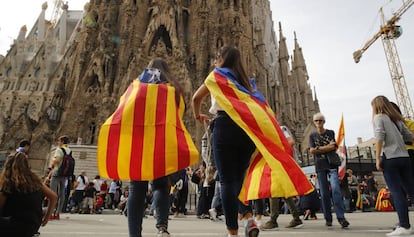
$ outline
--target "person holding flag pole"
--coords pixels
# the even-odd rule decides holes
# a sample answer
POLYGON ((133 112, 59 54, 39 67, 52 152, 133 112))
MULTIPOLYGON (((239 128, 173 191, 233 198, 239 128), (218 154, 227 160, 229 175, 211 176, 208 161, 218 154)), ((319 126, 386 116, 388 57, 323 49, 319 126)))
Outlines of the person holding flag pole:
POLYGON ((330 152, 336 153, 337 146, 334 131, 324 128, 325 118, 322 113, 316 113, 313 117, 314 124, 317 130, 317 131, 310 134, 309 142, 310 144, 310 153, 314 155, 315 161, 315 172, 316 170, 322 202, 322 208, 326 222, 326 226, 332 226, 331 200, 331 196, 333 203, 337 219, 341 226, 345 228, 349 226, 349 222, 346 220, 344 215, 345 209, 341 194, 339 178, 338 177, 338 166, 328 163, 328 156, 330 152), (329 188, 330 185, 331 191, 329 188))

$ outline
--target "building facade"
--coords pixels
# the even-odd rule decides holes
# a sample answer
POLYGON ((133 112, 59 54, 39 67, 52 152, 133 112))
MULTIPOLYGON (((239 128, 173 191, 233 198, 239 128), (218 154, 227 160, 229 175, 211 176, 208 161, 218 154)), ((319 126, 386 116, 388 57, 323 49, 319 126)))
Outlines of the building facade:
MULTIPOLYGON (((190 98, 212 69, 212 62, 218 48, 226 45, 235 46, 241 50, 248 73, 256 79, 258 87, 265 95, 278 117, 280 123, 288 126, 292 131, 300 150, 307 149, 306 138, 311 128, 312 115, 319 110, 318 101, 308 82, 309 77, 302 51, 295 35, 293 55, 289 55, 286 41, 279 23, 279 42, 275 33, 268 0, 198 0, 91 0, 82 11, 73 11, 64 3, 59 19, 45 20, 46 3, 44 4, 33 29, 28 33, 24 26, 7 54, 0 59, 0 151, 13 150, 22 138, 31 139, 30 155, 33 168, 42 171, 47 165, 47 158, 58 136, 65 134, 72 138, 72 142, 87 145, 96 145, 100 126, 115 109, 123 92, 145 67, 153 57, 162 57, 167 61, 183 88, 187 109, 185 113, 185 123, 197 144, 200 144, 203 128, 191 117, 190 98)), ((202 108, 207 111, 209 103, 202 108)))

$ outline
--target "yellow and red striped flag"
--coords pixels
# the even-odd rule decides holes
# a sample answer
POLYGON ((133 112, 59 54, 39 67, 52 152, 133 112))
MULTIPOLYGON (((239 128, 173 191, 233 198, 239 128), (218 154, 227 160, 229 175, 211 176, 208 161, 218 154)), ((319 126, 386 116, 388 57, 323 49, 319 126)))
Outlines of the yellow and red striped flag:
POLYGON ((340 125, 338 130, 337 137, 336 141, 338 146, 337 153, 341 159, 341 164, 338 169, 338 176, 341 181, 344 177, 346 168, 346 159, 347 153, 346 155, 345 136, 344 123, 343 114, 341 117, 340 125))
POLYGON ((336 141, 338 145, 341 144, 344 139, 345 133, 344 127, 344 123, 343 114, 341 117, 340 125, 338 130, 337 137, 336 141))
POLYGON ((178 105, 176 99, 176 89, 168 84, 149 84, 134 80, 120 99, 119 105, 115 112, 111 115, 101 127, 99 135, 97 156, 98 168, 101 176, 114 179, 131 180, 151 180, 171 174, 198 162, 199 156, 198 151, 182 120, 185 105, 181 95, 178 105))
POLYGON ((251 93, 237 82, 232 75, 230 70, 223 68, 216 68, 207 78, 205 83, 209 90, 220 106, 231 118, 235 122, 244 130, 256 146, 256 150, 252 156, 248 170, 244 180, 243 186, 238 198, 244 202, 261 198, 274 197, 288 197, 306 194, 311 192, 313 188, 303 172, 293 158, 293 152, 277 121, 274 113, 268 105, 262 94, 260 94, 257 90, 251 93))

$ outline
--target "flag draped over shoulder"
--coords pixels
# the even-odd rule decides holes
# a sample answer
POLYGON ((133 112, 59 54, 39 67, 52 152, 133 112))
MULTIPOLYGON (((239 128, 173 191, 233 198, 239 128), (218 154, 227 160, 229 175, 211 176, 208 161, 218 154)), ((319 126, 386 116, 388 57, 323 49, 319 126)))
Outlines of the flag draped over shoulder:
POLYGON ((229 115, 234 122, 244 130, 256 146, 256 150, 253 154, 250 163, 239 197, 241 201, 253 200, 261 198, 274 197, 288 197, 306 194, 311 192, 313 188, 304 174, 293 158, 293 154, 292 149, 288 143, 277 121, 274 113, 268 105, 263 96, 257 91, 251 93, 237 82, 229 69, 223 68, 216 68, 206 79, 205 84, 222 109, 229 115))
POLYGON ((143 83, 138 80, 134 80, 121 98, 117 109, 100 128, 97 157, 98 167, 101 176, 114 179, 133 180, 151 180, 168 175, 198 162, 198 151, 183 123, 182 118, 184 111, 184 100, 180 97, 178 106, 176 100, 176 92, 174 87, 167 84, 153 84, 143 83))
POLYGON ((339 165, 338 173, 338 177, 342 180, 345 174, 346 166, 346 154, 345 137, 344 122, 343 115, 341 118, 340 125, 338 130, 337 137, 336 141, 338 145, 338 148, 337 152, 342 161, 340 167, 339 165))

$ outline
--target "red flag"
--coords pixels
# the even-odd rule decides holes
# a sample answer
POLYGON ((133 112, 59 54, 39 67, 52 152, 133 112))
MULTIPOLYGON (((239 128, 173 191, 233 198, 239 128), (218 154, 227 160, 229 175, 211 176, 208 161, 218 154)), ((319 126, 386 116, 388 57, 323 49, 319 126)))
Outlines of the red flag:
POLYGON ((205 84, 218 103, 226 112, 247 134, 256 146, 256 150, 252 156, 249 168, 245 177, 242 189, 238 197, 242 201, 271 197, 288 197, 306 194, 311 192, 313 188, 303 172, 292 157, 293 152, 277 121, 274 113, 270 108, 262 95, 256 91, 252 92, 248 91, 238 83, 226 69, 220 68, 216 68, 207 78, 205 84))
POLYGON ((101 176, 114 179, 137 180, 151 180, 168 175, 198 162, 198 151, 182 120, 184 109, 184 101, 182 97, 177 105, 175 88, 167 84, 149 84, 134 80, 120 99, 119 105, 115 112, 111 115, 101 127, 99 135, 97 157, 99 171, 101 176))

